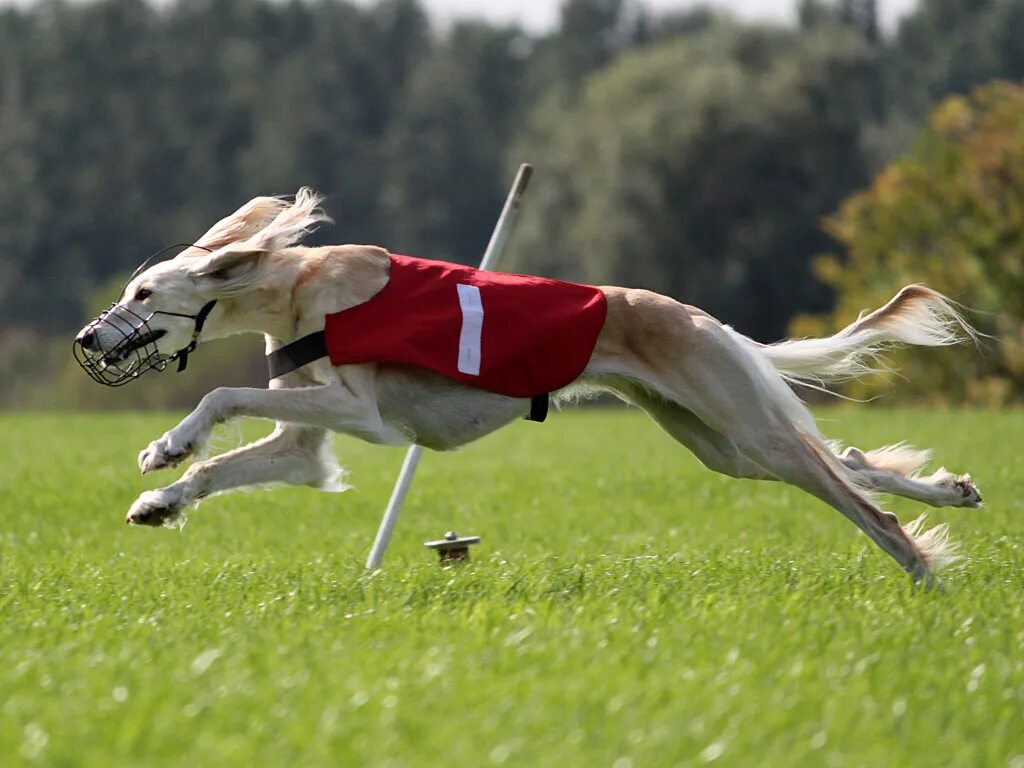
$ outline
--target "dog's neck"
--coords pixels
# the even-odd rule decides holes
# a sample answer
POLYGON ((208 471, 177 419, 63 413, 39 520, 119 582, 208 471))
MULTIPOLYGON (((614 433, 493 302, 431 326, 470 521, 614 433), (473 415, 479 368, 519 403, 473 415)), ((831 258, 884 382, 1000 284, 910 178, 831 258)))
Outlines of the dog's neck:
POLYGON ((259 333, 281 344, 322 328, 327 314, 344 310, 369 300, 387 284, 390 262, 387 252, 378 247, 345 245, 316 248, 294 247, 273 254, 262 268, 268 273, 253 289, 239 296, 221 299, 208 320, 203 341, 244 333, 259 333))

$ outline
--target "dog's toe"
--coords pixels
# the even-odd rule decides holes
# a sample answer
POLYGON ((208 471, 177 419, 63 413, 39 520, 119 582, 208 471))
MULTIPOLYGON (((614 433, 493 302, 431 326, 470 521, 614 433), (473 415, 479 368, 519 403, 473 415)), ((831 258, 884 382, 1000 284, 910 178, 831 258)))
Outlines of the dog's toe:
POLYGON ((138 456, 138 465, 142 474, 146 474, 154 469, 151 446, 141 451, 138 456))
POLYGON ((171 524, 180 516, 183 506, 180 499, 171 499, 165 491, 146 491, 133 504, 126 515, 125 522, 130 525, 160 526, 171 524))
POLYGON ((162 438, 153 442, 138 455, 138 463, 140 470, 144 474, 161 469, 175 466, 187 458, 192 452, 192 445, 186 445, 176 450, 172 448, 166 438, 162 438))
POLYGON ((946 506, 977 508, 982 505, 982 496, 970 474, 955 475, 941 468, 936 477, 936 485, 945 491, 946 497, 940 504, 946 506))
POLYGON ((161 525, 163 518, 160 510, 149 508, 137 509, 130 510, 125 519, 126 524, 136 526, 141 525, 154 526, 161 525))
POLYGON ((973 507, 975 508, 980 507, 983 501, 982 495, 969 474, 956 478, 955 487, 959 490, 961 495, 964 500, 964 506, 973 507))

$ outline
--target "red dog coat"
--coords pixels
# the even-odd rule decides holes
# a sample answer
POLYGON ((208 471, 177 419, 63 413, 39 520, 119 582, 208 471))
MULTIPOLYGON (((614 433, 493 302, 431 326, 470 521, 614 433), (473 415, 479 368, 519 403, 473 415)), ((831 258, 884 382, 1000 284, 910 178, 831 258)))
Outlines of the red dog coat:
POLYGON ((605 294, 595 287, 535 277, 484 271, 456 264, 391 254, 390 278, 384 288, 366 303, 326 316, 325 338, 327 354, 334 365, 371 362, 408 364, 423 367, 463 383, 513 397, 530 398, 557 390, 577 379, 589 361, 608 312, 605 294))

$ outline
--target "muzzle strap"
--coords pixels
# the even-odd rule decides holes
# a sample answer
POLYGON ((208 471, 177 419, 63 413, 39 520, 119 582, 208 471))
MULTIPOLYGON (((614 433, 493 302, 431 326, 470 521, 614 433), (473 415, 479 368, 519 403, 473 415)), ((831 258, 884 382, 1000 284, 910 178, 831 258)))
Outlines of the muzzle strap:
POLYGON ((217 302, 216 300, 211 300, 201 308, 195 317, 195 326, 191 341, 187 346, 175 354, 178 360, 177 372, 182 372, 186 369, 189 355, 197 346, 205 321, 217 302))

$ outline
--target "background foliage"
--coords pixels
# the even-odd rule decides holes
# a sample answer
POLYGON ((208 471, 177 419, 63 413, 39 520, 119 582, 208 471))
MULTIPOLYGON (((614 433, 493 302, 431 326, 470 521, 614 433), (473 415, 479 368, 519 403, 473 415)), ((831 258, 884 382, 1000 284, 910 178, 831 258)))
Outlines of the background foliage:
MULTIPOLYGON (((906 282, 923 282, 973 307, 972 320, 991 339, 982 340, 982 354, 968 347, 937 355, 921 350, 907 350, 902 355, 900 370, 907 380, 905 387, 924 396, 962 399, 999 405, 1024 391, 1024 118, 1024 87, 998 82, 976 91, 972 97, 950 97, 936 110, 912 151, 884 171, 868 189, 848 200, 828 223, 829 229, 845 247, 846 257, 824 257, 817 265, 822 279, 835 288, 839 300, 835 312, 823 323, 821 318, 797 321, 797 330, 816 334, 838 327, 853 318, 861 307, 878 305, 906 282)), ((861 384, 857 393, 872 394, 878 388, 861 384)))
MULTIPOLYGON (((810 267, 819 253, 834 252, 834 266, 847 261, 834 238, 855 249, 847 206, 824 230, 821 222, 893 160, 902 170, 938 157, 936 120, 915 146, 915 136, 938 101, 997 78, 1016 80, 1024 70, 1024 0, 926 0, 894 30, 879 29, 875 0, 801 0, 796 27, 746 24, 706 9, 657 16, 632 0, 565 0, 557 27, 544 35, 475 21, 434 27, 416 0, 387 0, 360 6, 343 0, 179 0, 154 6, 140 0, 45 1, 0 10, 0 332, 0 405, 104 405, 111 402, 66 367, 69 337, 95 309, 114 298, 109 288, 153 250, 193 238, 213 221, 256 194, 286 194, 307 183, 325 192, 337 226, 319 234, 322 242, 375 242, 399 252, 470 262, 479 258, 515 164, 528 159, 539 168, 507 268, 581 280, 646 286, 707 308, 745 333, 766 341, 783 336, 793 316, 856 309, 869 295, 810 267), (913 146, 913 160, 896 159, 913 146)), ((211 381, 262 379, 256 344, 226 345, 187 386, 150 383, 118 399, 138 405, 185 405, 211 381)), ((1020 395, 1010 338, 993 360, 957 374, 956 395, 1002 400, 1020 395)), ((988 237, 1002 238, 1008 255, 1018 222, 1003 206, 1017 171, 995 190, 962 188, 970 173, 944 178, 947 196, 987 206, 988 237)), ((923 246, 906 255, 901 275, 920 281, 943 269, 949 254, 923 246)), ((964 212, 947 202, 931 226, 956 226, 964 212)), ((1007 288, 981 297, 981 307, 1003 313, 1007 288)), ((1018 99, 1000 100, 1004 127, 1020 113, 1018 99)), ((983 98, 965 107, 980 121, 995 102, 983 98)), ((989 177, 1014 156, 1008 152, 986 160, 989 177)), ((941 286, 970 305, 975 295, 947 282, 941 286)))

